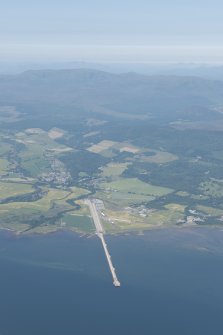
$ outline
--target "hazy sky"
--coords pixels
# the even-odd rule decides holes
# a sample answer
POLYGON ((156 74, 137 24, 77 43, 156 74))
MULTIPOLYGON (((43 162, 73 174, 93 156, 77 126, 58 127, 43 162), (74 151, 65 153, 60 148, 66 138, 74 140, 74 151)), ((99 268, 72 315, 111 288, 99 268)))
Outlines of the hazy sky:
POLYGON ((223 62, 223 0, 137 0, 133 1, 129 0, 40 0, 2 0, 0 4, 0 60, 19 60, 78 61, 151 62, 223 62))

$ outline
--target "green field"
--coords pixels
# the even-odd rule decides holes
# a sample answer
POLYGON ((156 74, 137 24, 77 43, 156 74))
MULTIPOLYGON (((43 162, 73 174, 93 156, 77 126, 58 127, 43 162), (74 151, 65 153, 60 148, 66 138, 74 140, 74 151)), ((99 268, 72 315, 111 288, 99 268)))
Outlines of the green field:
POLYGON ((32 177, 37 177, 42 174, 50 172, 50 164, 49 157, 53 158, 59 154, 64 151, 70 150, 70 148, 59 144, 48 136, 48 133, 40 129, 34 129, 29 129, 25 132, 21 132, 16 134, 18 142, 24 145, 25 147, 19 154, 21 161, 21 167, 27 171, 32 177))
POLYGON ((104 183, 100 184, 101 189, 106 190, 113 192, 127 193, 134 194, 150 196, 155 197, 164 196, 174 191, 172 189, 156 186, 143 182, 136 178, 127 178, 125 179, 120 179, 120 180, 108 183, 104 183))
POLYGON ((197 210, 202 212, 208 215, 213 216, 223 216, 223 209, 217 208, 206 206, 201 205, 197 205, 196 208, 197 210))
POLYGON ((32 185, 20 183, 6 182, 4 182, 0 181, 0 199, 4 199, 9 197, 21 195, 33 192, 34 191, 32 185))
POLYGON ((110 178, 120 176, 127 168, 130 163, 109 163, 109 164, 104 167, 103 166, 102 172, 102 176, 104 177, 108 177, 110 178))
MULTIPOLYGON (((14 209, 18 210, 22 208, 25 209, 31 209, 38 210, 42 212, 48 211, 52 206, 54 204, 68 208, 72 208, 72 206, 66 203, 66 200, 74 199, 80 196, 80 195, 87 194, 86 190, 78 188, 74 188, 69 190, 63 190, 51 188, 41 188, 45 193, 42 198, 36 201, 26 202, 12 202, 5 204, 0 205, 0 211, 10 211, 14 209)), ((11 186, 11 195, 15 195, 24 194, 28 193, 28 190, 32 190, 31 185, 11 183, 0 183, 0 191, 1 189, 1 184, 4 184, 5 190, 9 190, 11 186)), ((2 191, 3 193, 3 188, 2 191)))
MULTIPOLYGON (((179 158, 175 155, 171 153, 163 151, 159 151, 155 150, 150 152, 155 153, 154 154, 150 156, 143 155, 139 156, 139 160, 145 162, 151 163, 162 164, 174 161, 178 159, 179 158)), ((149 152, 151 151, 147 151, 149 152)))
POLYGON ((126 193, 116 192, 96 192, 96 197, 100 199, 103 199, 104 202, 108 204, 109 207, 116 208, 122 208, 128 206, 130 206, 136 204, 140 204, 146 202, 146 203, 151 201, 155 199, 153 196, 137 194, 126 193))
POLYGON ((171 129, 135 123, 129 122, 126 128, 121 124, 114 127, 107 121, 75 124, 74 131, 64 125, 64 129, 59 129, 47 119, 46 125, 40 122, 36 123, 42 128, 27 128, 33 126, 31 122, 27 122, 23 129, 14 125, 11 130, 0 131, 0 206, 0 227, 26 233, 32 232, 45 233, 61 229, 90 233, 95 231, 88 207, 84 201, 85 196, 102 200, 98 210, 107 232, 140 231, 146 229, 185 224, 190 216, 196 216, 197 224, 211 224, 211 219, 215 223, 222 224, 223 210, 223 166, 222 135, 209 133, 198 139, 202 134, 182 132, 176 133, 171 129))
POLYGON ((7 170, 9 166, 9 163, 7 159, 1 158, 0 159, 0 174, 2 174, 6 173, 7 170))
POLYGON ((12 148, 12 147, 9 143, 5 142, 1 142, 0 145, 0 155, 2 156, 8 153, 12 148))
MULTIPOLYGON (((66 201, 70 199, 75 199, 82 195, 89 193, 84 189, 75 187, 65 190, 43 187, 42 190, 44 192, 42 198, 38 200, 34 201, 24 202, 12 202, 4 204, 0 204, 0 227, 12 229, 21 231, 21 228, 24 223, 24 230, 31 228, 34 223, 39 221, 41 224, 41 228, 34 230, 40 232, 40 231, 45 232, 45 227, 49 232, 49 226, 48 221, 54 218, 54 223, 57 227, 57 216, 66 211, 71 211, 75 208, 72 204, 68 204, 66 201)), ((12 193, 10 194, 26 194, 28 190, 32 190, 31 185, 13 183, 0 183, 5 185, 6 189, 10 185, 12 193)), ((81 213, 79 209, 76 214, 81 213)))
POLYGON ((68 214, 64 215, 62 219, 66 227, 73 229, 80 232, 92 233, 95 232, 95 228, 92 219, 88 216, 84 216, 76 215, 76 213, 75 212, 68 214))

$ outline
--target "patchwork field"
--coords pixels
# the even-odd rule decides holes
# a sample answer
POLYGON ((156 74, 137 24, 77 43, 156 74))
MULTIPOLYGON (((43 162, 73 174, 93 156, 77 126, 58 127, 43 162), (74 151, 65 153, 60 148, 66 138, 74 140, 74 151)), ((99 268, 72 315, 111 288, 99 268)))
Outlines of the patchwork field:
POLYGON ((54 140, 63 136, 62 130, 57 130, 53 129, 48 132, 38 128, 30 128, 23 131, 25 132, 20 132, 16 134, 17 142, 22 143, 28 147, 28 149, 33 147, 31 146, 34 145, 33 149, 38 149, 41 151, 53 149, 65 148, 65 146, 60 144, 54 140))
POLYGON ((95 144, 88 148, 88 151, 100 154, 106 156, 106 153, 110 152, 110 155, 113 150, 115 150, 121 153, 125 152, 127 153, 136 154, 141 151, 141 149, 135 146, 130 143, 126 142, 117 142, 108 140, 104 140, 100 142, 96 144, 95 144))
MULTIPOLYGON (((69 211, 73 211, 77 205, 66 202, 70 200, 74 201, 82 195, 87 194, 88 191, 77 187, 73 187, 68 190, 52 189, 44 187, 42 189, 42 197, 38 200, 34 201, 12 202, 4 204, 0 204, 0 223, 2 227, 13 229, 20 232, 23 226, 25 230, 29 229, 31 230, 36 227, 36 224, 42 226, 41 231, 44 232, 44 227, 48 227, 49 221, 54 220, 54 225, 60 227, 60 221, 59 219, 62 213, 69 211)), ((27 185, 11 183, 11 195, 18 195, 25 194, 32 189, 32 185, 27 185)), ((3 187, 1 189, 3 193, 3 187)), ((9 183, 4 183, 8 185, 9 183)))
MULTIPOLYGON (((6 131, 0 130, 0 228, 10 229, 22 233, 43 233, 64 229, 91 234, 94 230, 89 210, 84 201, 87 196, 98 200, 98 212, 107 232, 143 231, 144 229, 159 228, 166 225, 209 224, 211 220, 220 225, 223 220, 223 181, 222 170, 218 167, 222 160, 222 141, 218 139, 216 149, 205 155, 199 146, 193 153, 193 143, 187 147, 188 138, 184 139, 185 153, 177 149, 169 139, 172 133, 167 133, 164 141, 162 135, 154 140, 143 125, 135 133, 135 125, 129 124, 132 130, 126 128, 121 124, 119 131, 115 128, 110 127, 110 121, 90 119, 82 121, 74 132, 67 129, 59 129, 60 125, 52 124, 48 127, 38 128, 31 127, 28 123, 25 129, 6 131), (143 128, 145 132, 143 140, 140 136, 143 128)), ((12 110, 6 111, 2 114, 10 116, 12 110)), ((178 142, 183 141, 183 133, 181 133, 178 142)), ((211 138, 209 142, 210 147, 215 139, 211 138)), ((166 131, 163 127, 160 132, 166 131)), ((176 141, 174 135, 172 140, 176 141)))

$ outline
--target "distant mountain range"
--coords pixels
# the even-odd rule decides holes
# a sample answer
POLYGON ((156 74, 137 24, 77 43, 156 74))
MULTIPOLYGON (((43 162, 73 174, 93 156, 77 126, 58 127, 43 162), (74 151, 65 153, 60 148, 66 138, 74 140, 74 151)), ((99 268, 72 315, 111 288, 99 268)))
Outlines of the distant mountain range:
POLYGON ((223 104, 223 81, 206 79, 197 77, 187 76, 151 76, 134 73, 115 74, 102 71, 87 69, 69 69, 65 70, 32 70, 14 75, 4 75, 0 76, 0 105, 6 105, 23 104, 27 105, 42 104, 55 105, 64 107, 64 113, 66 113, 66 108, 83 113, 102 114, 114 117, 153 118, 168 117, 171 119, 184 118, 198 110, 201 113, 208 113, 212 110, 216 113, 215 109, 223 104))
POLYGON ((50 69, 54 70, 69 69, 91 69, 113 73, 120 74, 118 73, 134 72, 146 75, 166 75, 189 76, 196 76, 208 79, 212 79, 223 80, 223 64, 207 64, 185 63, 168 64, 156 63, 102 63, 77 61, 71 62, 40 62, 42 63, 34 62, 20 62, 16 63, 0 61, 0 74, 17 74, 31 69, 34 70, 39 70, 50 69))

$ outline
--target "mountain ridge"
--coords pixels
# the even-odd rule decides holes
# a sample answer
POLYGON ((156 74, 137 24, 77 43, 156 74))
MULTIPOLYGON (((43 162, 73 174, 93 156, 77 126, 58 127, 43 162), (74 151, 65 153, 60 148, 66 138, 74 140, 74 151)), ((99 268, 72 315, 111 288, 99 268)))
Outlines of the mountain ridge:
POLYGON ((223 105, 223 82, 218 80, 211 80, 198 77, 180 76, 151 76, 134 73, 116 74, 103 71, 89 69, 53 70, 32 70, 26 71, 20 74, 0 77, 0 104, 15 104, 19 103, 32 104, 40 103, 58 105, 68 107, 72 107, 75 113, 75 108, 79 110, 96 113, 103 114, 103 112, 116 116, 125 114, 134 115, 143 115, 164 116, 171 113, 178 113, 182 110, 184 115, 186 110, 196 106, 205 110, 214 107, 223 105))

